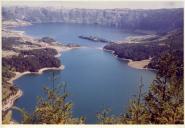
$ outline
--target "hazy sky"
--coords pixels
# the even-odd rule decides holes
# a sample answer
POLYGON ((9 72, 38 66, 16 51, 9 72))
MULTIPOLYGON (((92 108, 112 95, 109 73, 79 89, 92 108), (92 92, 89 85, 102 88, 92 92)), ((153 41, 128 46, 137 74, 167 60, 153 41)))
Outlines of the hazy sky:
POLYGON ((3 2, 3 5, 10 6, 14 5, 18 5, 35 6, 33 7, 40 6, 55 6, 62 7, 60 6, 67 8, 87 8, 91 9, 95 8, 99 9, 116 8, 123 8, 140 9, 151 9, 168 8, 183 8, 183 2, 177 1, 176 2, 172 1, 171 2, 166 0, 167 1, 149 1, 151 2, 143 1, 139 2, 133 1, 128 2, 126 1, 115 1, 117 2, 109 1, 99 1, 101 2, 93 1, 88 2, 86 1, 75 1, 71 2, 61 1, 54 2, 50 1, 51 2, 46 1, 42 1, 28 2, 22 1, 21 3, 20 1, 14 2, 3 2))

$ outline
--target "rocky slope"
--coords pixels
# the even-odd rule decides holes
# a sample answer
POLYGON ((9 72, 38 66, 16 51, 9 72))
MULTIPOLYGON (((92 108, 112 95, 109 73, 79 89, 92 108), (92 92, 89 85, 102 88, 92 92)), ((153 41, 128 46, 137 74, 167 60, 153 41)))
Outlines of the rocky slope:
POLYGON ((18 6, 20 7, 3 7, 2 10, 2 16, 4 21, 7 20, 21 20, 33 23, 57 22, 72 23, 94 24, 95 24, 118 27, 129 30, 144 30, 167 31, 172 30, 176 28, 181 28, 183 25, 183 9, 166 9, 148 10, 136 9, 138 10, 122 9, 75 9, 55 8, 35 7, 22 7, 18 6))

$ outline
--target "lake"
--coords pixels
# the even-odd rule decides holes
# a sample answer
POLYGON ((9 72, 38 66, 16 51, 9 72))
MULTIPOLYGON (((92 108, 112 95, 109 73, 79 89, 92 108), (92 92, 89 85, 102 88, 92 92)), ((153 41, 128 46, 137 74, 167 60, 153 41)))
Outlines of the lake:
MULTIPOLYGON (((73 113, 74 117, 78 117, 83 116, 86 118, 86 123, 92 124, 96 123, 96 116, 97 112, 101 112, 105 108, 111 108, 113 114, 118 115, 122 112, 125 112, 128 106, 129 101, 137 92, 141 77, 142 77, 144 85, 144 89, 146 90, 154 78, 156 73, 148 70, 141 70, 128 67, 127 61, 124 61, 115 57, 111 53, 98 49, 102 47, 106 44, 101 43, 97 43, 81 39, 77 37, 80 35, 91 35, 101 37, 106 39, 115 41, 120 40, 132 35, 137 35, 130 33, 126 33, 119 29, 94 25, 69 24, 59 23, 47 23, 43 24, 33 24, 32 26, 22 27, 15 29, 18 30, 25 31, 26 34, 36 37, 50 36, 60 42, 67 43, 72 43, 79 44, 84 47, 65 52, 64 52, 60 58, 62 63, 66 68, 62 71, 54 71, 57 77, 57 83, 63 82, 67 83, 67 91, 70 95, 68 101, 73 101, 73 113)), ((52 71, 46 71, 40 75, 27 74, 16 80, 14 82, 23 92, 23 96, 15 102, 15 106, 22 108, 29 112, 32 112, 35 106, 37 100, 37 96, 43 95, 43 87, 47 85, 51 87, 51 83, 52 71)), ((20 114, 14 111, 13 114, 13 118, 16 120, 20 120, 20 114)))

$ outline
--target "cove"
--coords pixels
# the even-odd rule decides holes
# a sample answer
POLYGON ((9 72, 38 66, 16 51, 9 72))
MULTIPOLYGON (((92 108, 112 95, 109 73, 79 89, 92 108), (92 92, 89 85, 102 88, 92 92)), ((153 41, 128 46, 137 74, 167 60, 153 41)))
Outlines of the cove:
MULTIPOLYGON (((87 40, 79 39, 78 35, 88 34, 89 35, 94 35, 105 38, 111 40, 118 40, 123 39, 129 36, 134 34, 129 33, 125 33, 119 29, 94 25, 67 24, 59 23, 48 23, 44 24, 34 24, 31 26, 17 28, 17 30, 21 30, 26 32, 26 34, 36 37, 48 36, 52 37, 58 41, 66 43, 76 43, 86 47, 71 50, 63 53, 60 58, 61 62, 66 68, 62 71, 54 71, 58 79, 56 83, 63 82, 67 82, 67 90, 70 95, 68 100, 73 102, 73 113, 74 117, 78 117, 83 116, 86 118, 86 123, 95 124, 97 120, 96 121, 96 116, 97 112, 101 112, 105 108, 111 108, 113 114, 119 114, 126 111, 129 101, 137 92, 141 77, 142 77, 144 85, 144 89, 147 90, 155 76, 154 72, 147 70, 143 70, 135 69, 128 67, 127 61, 120 60, 109 53, 104 51, 96 48, 101 47, 106 44, 96 43, 87 40)), ((14 81, 17 87, 19 87, 23 92, 23 96, 15 102, 15 106, 22 108, 29 112, 32 112, 36 104, 37 96, 43 96, 43 87, 47 85, 51 87, 52 85, 50 80, 53 71, 46 71, 40 75, 29 74, 25 75, 14 81)), ((16 120, 20 120, 20 114, 14 111, 13 114, 13 118, 16 120)))

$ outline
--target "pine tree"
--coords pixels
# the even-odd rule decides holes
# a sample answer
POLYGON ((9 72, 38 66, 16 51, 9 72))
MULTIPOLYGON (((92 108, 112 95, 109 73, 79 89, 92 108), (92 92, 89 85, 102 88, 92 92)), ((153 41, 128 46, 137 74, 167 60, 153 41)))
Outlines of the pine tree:
POLYGON ((72 104, 71 102, 67 102, 66 99, 69 95, 66 91, 66 84, 61 84, 55 87, 55 82, 56 78, 54 74, 53 75, 52 81, 53 85, 52 88, 45 87, 44 90, 45 96, 43 97, 39 97, 37 103, 37 104, 33 112, 33 113, 30 114, 28 113, 24 110, 17 107, 13 107, 13 109, 18 110, 22 115, 22 121, 19 123, 26 124, 81 124, 85 122, 85 118, 83 117, 78 118, 74 118, 72 114, 72 104))
POLYGON ((134 96, 134 97, 130 102, 128 108, 128 112, 124 114, 122 114, 118 116, 110 115, 110 109, 105 109, 100 113, 97 114, 97 118, 100 124, 143 124, 148 123, 148 114, 145 107, 143 99, 145 93, 143 93, 142 89, 144 85, 143 86, 142 76, 141 78, 140 85, 138 87, 138 94, 134 96))
POLYGON ((143 98, 145 94, 142 90, 142 89, 144 85, 142 80, 142 76, 141 79, 138 91, 138 95, 135 96, 131 101, 129 105, 129 108, 127 113, 126 114, 125 118, 126 122, 124 123, 129 124, 144 124, 148 123, 148 112, 147 112, 145 107, 143 98))
POLYGON ((138 95, 137 95, 133 98, 129 104, 129 109, 127 110, 129 111, 124 114, 118 116, 114 116, 110 115, 111 114, 106 111, 102 111, 104 112, 98 114, 98 118, 100 123, 107 124, 162 124, 183 124, 184 122, 184 103, 183 72, 183 61, 182 56, 181 54, 180 56, 178 51, 172 51, 164 53, 161 57, 160 57, 158 62, 157 63, 157 69, 158 69, 156 77, 153 81, 149 89, 149 91, 144 94, 142 91, 142 79, 141 81, 141 85, 139 86, 139 90, 138 95))
POLYGON ((162 60, 158 63, 159 69, 156 78, 153 82, 147 95, 145 98, 145 102, 147 110, 149 113, 150 123, 165 124, 170 124, 183 123, 184 113, 183 107, 184 103, 183 86, 183 63, 176 60, 176 54, 175 54, 171 52, 165 54, 159 59, 162 60))
POLYGON ((65 92, 62 93, 62 96, 60 91, 58 91, 58 88, 53 90, 54 89, 45 88, 44 90, 47 96, 46 98, 39 98, 38 102, 32 117, 32 123, 40 124, 44 123, 49 124, 65 124, 76 123, 80 123, 79 120, 76 119, 72 117, 72 113, 71 112, 72 108, 72 104, 71 102, 67 102, 67 104, 65 101, 68 96, 69 95, 65 92))

